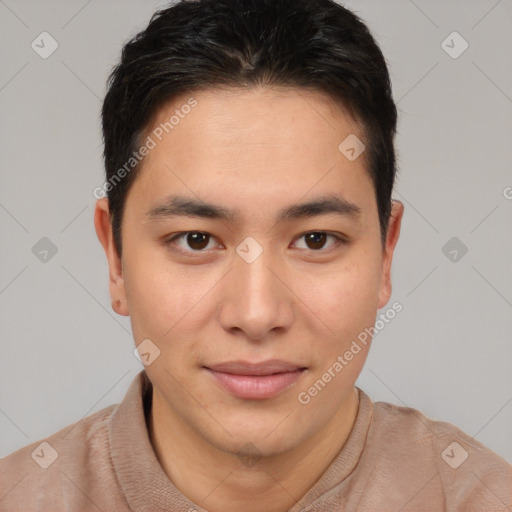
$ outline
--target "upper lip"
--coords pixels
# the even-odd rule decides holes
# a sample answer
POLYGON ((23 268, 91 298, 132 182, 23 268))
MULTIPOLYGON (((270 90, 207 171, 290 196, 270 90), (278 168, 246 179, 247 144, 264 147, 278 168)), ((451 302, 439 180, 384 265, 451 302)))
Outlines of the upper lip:
POLYGON ((222 363, 206 367, 209 369, 218 372, 240 375, 268 375, 272 374, 296 371, 304 368, 297 364, 275 359, 260 362, 234 361, 222 363))

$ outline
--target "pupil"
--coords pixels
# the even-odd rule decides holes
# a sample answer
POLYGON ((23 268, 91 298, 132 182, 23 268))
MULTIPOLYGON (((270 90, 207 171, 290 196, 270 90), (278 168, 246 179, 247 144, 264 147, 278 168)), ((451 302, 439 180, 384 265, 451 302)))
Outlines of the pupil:
POLYGON ((207 235, 203 233, 190 233, 187 238, 187 242, 189 245, 191 247, 198 250, 202 249, 208 245, 207 235))
POLYGON ((314 246, 309 248, 316 249, 320 249, 325 244, 326 234, 324 233, 318 232, 314 232, 316 233, 310 233, 307 237, 308 242, 312 242, 314 246))

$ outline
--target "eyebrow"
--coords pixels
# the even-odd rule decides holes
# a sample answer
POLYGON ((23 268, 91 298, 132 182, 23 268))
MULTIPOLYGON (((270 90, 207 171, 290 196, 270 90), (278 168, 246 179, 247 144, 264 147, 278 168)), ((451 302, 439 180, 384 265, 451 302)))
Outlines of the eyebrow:
MULTIPOLYGON (((150 209, 146 214, 146 218, 150 221, 182 216, 213 219, 233 222, 239 218, 239 211, 231 210, 219 205, 206 203, 189 197, 177 195, 171 195, 161 204, 150 209)), ((307 202, 291 205, 280 210, 277 215, 277 222, 281 223, 297 219, 314 217, 332 213, 358 220, 362 214, 362 208, 342 197, 330 193, 330 195, 315 198, 307 202)))

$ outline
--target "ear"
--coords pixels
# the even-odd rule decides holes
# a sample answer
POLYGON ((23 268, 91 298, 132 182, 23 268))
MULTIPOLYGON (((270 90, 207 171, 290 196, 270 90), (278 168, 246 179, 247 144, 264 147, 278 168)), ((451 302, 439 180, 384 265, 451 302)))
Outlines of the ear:
POLYGON ((395 247, 399 237, 404 208, 403 203, 397 200, 392 200, 392 209, 389 221, 385 245, 383 249, 382 269, 381 276, 381 282, 379 292, 379 298, 377 308, 379 309, 385 306, 388 302, 390 298, 392 290, 391 275, 391 265, 395 247))
POLYGON ((120 315, 129 316, 129 312, 126 297, 121 259, 119 258, 114 242, 109 210, 108 198, 102 198, 97 201, 94 216, 94 223, 97 236, 106 254, 109 267, 109 288, 112 301, 112 307, 114 311, 120 315))

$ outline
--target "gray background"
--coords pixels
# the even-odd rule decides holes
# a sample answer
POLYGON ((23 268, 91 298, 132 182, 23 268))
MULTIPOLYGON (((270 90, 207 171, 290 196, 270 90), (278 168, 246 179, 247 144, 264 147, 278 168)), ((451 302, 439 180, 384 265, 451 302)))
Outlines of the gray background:
MULTIPOLYGON (((512 324, 512 201, 505 196, 511 185, 511 92, 512 4, 511 0, 449 1, 366 0, 345 2, 368 23, 388 60, 400 116, 397 143, 400 171, 394 196, 405 203, 405 216, 393 268, 394 289, 391 300, 403 303, 403 311, 378 334, 358 384, 374 399, 415 407, 434 419, 452 422, 512 463, 512 348, 510 336, 512 324), (457 59, 447 54, 440 43, 455 30, 470 44, 457 59), (457 261, 441 250, 452 237, 458 237, 457 261), (461 257, 461 242, 469 251, 461 257)), ((0 330, 2 354, 0 361, 0 457, 42 438, 121 399, 142 365, 134 356, 129 318, 119 317, 111 310, 106 259, 93 229, 94 188, 103 183, 99 113, 109 71, 119 57, 122 44, 146 25, 152 12, 165 2, 147 1, 0 1, 0 142, 1 154, 0 223, 0 330), (43 30, 49 32, 60 46, 48 59, 42 59, 30 46, 43 30), (45 236, 58 248, 44 263, 31 250, 45 236)), ((447 39, 454 52, 461 48, 460 41, 447 39)))

